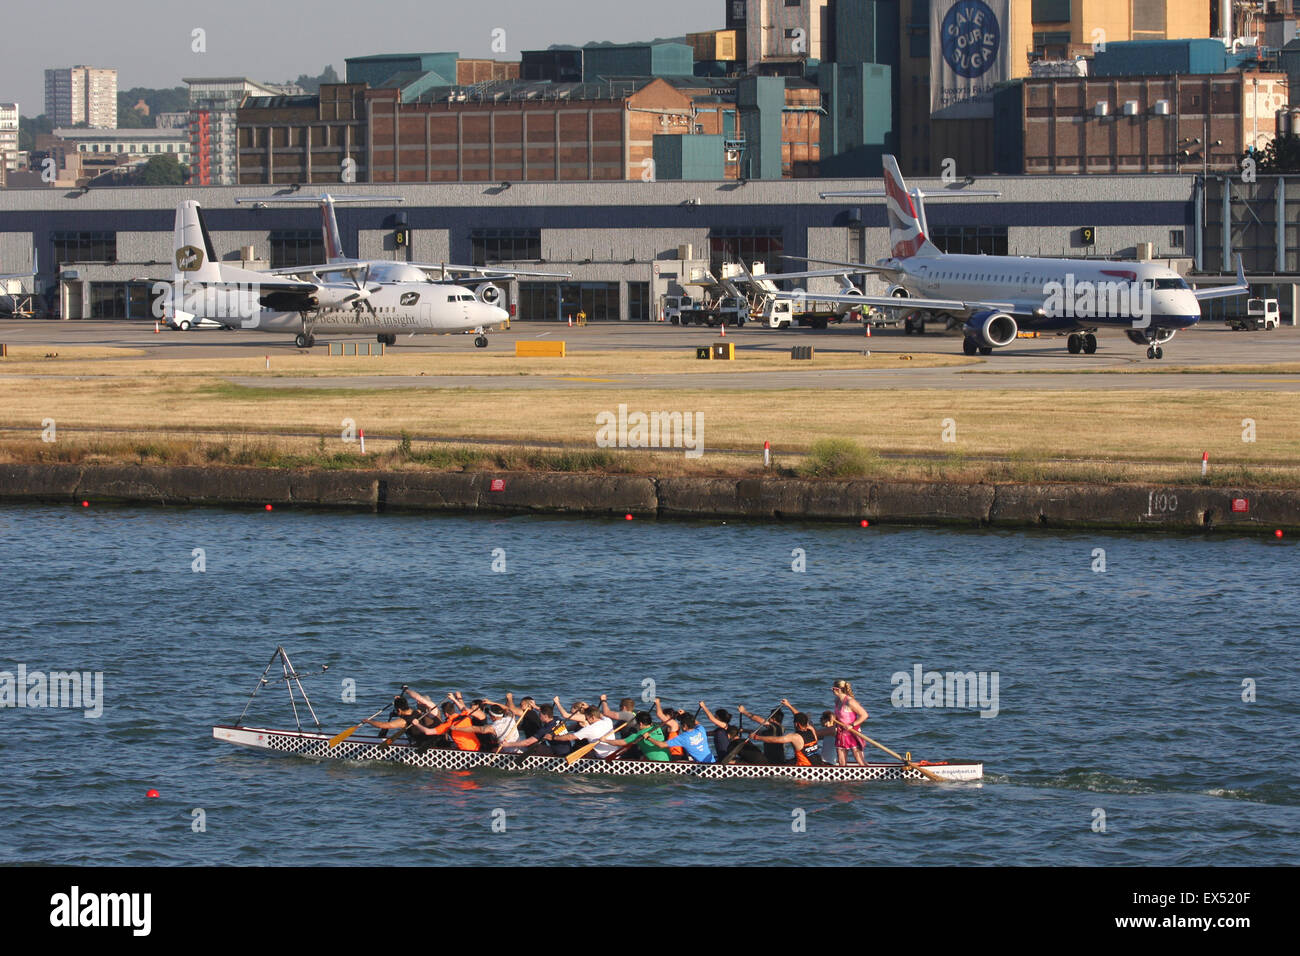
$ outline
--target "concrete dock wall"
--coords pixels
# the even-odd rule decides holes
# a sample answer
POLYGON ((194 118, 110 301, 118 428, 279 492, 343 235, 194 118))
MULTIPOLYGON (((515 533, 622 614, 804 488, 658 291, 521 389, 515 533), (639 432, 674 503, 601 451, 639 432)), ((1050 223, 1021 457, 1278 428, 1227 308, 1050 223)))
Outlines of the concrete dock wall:
POLYGON ((746 479, 545 473, 290 470, 226 467, 179 467, 125 464, 41 464, 0 464, 0 499, 14 501, 119 503, 182 506, 343 508, 356 510, 563 514, 676 518, 839 521, 983 527, 1095 528, 1188 531, 1221 530, 1246 533, 1300 532, 1300 489, 1231 489, 1205 486, 1053 484, 973 484, 860 480, 746 479))

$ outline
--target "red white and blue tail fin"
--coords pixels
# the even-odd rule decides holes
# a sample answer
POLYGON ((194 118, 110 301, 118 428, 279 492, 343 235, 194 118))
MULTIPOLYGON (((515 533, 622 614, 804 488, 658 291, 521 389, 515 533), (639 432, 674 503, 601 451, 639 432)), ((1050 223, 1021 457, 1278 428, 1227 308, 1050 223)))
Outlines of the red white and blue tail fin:
POLYGON ((927 257, 943 255, 941 251, 929 241, 911 196, 908 191, 894 156, 886 154, 883 158, 883 170, 887 207, 890 229, 891 253, 895 259, 904 259, 919 255, 927 257))

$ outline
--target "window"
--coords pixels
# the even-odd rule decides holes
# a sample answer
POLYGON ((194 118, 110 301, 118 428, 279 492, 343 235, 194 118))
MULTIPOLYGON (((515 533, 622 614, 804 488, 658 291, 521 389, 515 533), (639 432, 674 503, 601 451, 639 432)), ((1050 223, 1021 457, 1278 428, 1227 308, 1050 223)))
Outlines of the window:
POLYGON ((318 264, 324 262, 324 247, 323 238, 320 233, 309 230, 281 230, 272 232, 270 236, 271 264, 272 269, 318 264))
POLYGON ((960 226, 931 227, 930 240, 945 253, 966 254, 1007 255, 1007 227, 1003 226, 982 227, 960 226))
POLYGON ((502 229, 476 229, 471 232, 472 266, 482 266, 490 263, 535 260, 541 259, 540 229, 502 229))
POLYGON ((116 262, 116 232, 55 232, 52 236, 54 251, 54 261, 59 264, 74 262, 116 262))
POLYGON ((1175 250, 1182 249, 1185 243, 1185 231, 1180 229, 1178 230, 1170 230, 1169 237, 1170 247, 1175 250))
POLYGON ((764 262, 770 271, 778 271, 781 255, 784 251, 783 234, 781 227, 721 227, 711 229, 709 236, 711 265, 716 274, 724 262, 742 261, 748 266, 756 260, 764 262))

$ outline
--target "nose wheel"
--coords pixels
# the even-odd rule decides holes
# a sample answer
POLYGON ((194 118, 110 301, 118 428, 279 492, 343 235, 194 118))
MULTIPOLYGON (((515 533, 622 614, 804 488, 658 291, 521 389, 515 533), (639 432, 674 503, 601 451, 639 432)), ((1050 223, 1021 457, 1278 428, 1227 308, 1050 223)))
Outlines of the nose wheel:
POLYGON ((305 349, 313 347, 315 343, 314 335, 303 333, 299 333, 295 338, 295 345, 301 349, 305 349))
POLYGON ((485 335, 479 334, 474 340, 474 344, 476 348, 486 348, 488 345, 488 339, 485 335))
POLYGON ((1148 347, 1147 354, 1147 359, 1159 360, 1163 358, 1163 349, 1157 345, 1152 345, 1148 347))

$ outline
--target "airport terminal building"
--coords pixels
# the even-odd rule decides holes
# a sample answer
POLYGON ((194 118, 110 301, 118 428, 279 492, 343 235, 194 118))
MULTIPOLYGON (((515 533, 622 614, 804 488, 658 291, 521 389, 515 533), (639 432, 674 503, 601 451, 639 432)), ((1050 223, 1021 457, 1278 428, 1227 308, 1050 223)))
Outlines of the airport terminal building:
MULTIPOLYGON (((679 293, 692 263, 710 265, 716 275, 722 261, 765 261, 769 273, 801 268, 781 255, 872 262, 889 254, 886 214, 882 199, 820 199, 821 191, 882 188, 879 180, 743 180, 717 182, 657 181, 334 185, 350 195, 403 196, 405 203, 338 206, 344 250, 359 256, 430 263, 497 264, 572 275, 570 279, 515 282, 506 290, 519 318, 560 320, 581 310, 592 321, 645 321, 659 319, 661 295, 679 293), (395 241, 400 228, 410 237, 403 247, 395 241)), ((925 192, 930 233, 938 246, 954 252, 1166 260, 1195 282, 1225 281, 1241 252, 1255 295, 1278 296, 1284 321, 1295 322, 1300 269, 1300 176, 1260 176, 1255 184, 1191 174, 1190 175, 990 176, 971 184, 908 180, 925 192), (964 188, 998 190, 997 197, 961 196, 964 188)), ((172 235, 176 204, 187 198, 202 204, 218 256, 228 261, 277 268, 323 262, 320 215, 316 207, 236 205, 235 199, 296 194, 292 186, 0 190, 0 274, 35 268, 35 287, 52 315, 67 319, 151 317, 151 288, 173 273, 172 235)), ((808 291, 832 291, 835 280, 813 280, 808 291)), ((884 291, 874 280, 865 280, 866 291, 884 291)))

